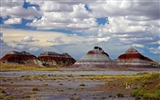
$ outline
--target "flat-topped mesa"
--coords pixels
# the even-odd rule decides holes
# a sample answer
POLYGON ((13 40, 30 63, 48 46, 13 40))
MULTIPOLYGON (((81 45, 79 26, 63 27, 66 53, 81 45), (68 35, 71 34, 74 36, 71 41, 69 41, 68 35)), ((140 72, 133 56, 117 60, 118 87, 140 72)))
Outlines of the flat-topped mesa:
POLYGON ((150 65, 151 62, 153 62, 150 58, 146 57, 141 54, 135 49, 131 47, 132 48, 130 48, 123 54, 118 57, 117 62, 118 65, 136 65, 141 66, 139 65, 143 66, 147 66, 150 65))
POLYGON ((47 51, 49 52, 44 52, 39 55, 38 58, 42 63, 44 66, 57 66, 58 65, 65 66, 68 65, 66 66, 71 65, 73 64, 77 61, 67 53, 63 53, 61 54, 54 52, 53 52, 47 51))
POLYGON ((78 61, 72 66, 70 67, 73 68, 78 68, 82 69, 81 68, 85 70, 86 69, 88 70, 94 68, 110 68, 114 66, 115 67, 116 65, 111 59, 107 53, 105 52, 104 51, 101 47, 96 46, 95 48, 94 46, 94 49, 87 52, 87 54, 78 61))
POLYGON ((1 58, 1 62, 4 63, 10 63, 25 64, 32 64, 41 65, 40 61, 38 60, 36 56, 33 55, 28 52, 24 51, 20 52, 16 51, 12 51, 10 52, 3 57, 1 58))

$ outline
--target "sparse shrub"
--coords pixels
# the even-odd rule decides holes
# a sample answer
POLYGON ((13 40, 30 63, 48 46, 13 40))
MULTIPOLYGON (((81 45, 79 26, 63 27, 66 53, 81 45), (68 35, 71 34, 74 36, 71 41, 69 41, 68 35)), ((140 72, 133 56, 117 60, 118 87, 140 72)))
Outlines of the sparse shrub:
POLYGON ((160 89, 160 84, 156 85, 156 88, 159 89, 160 89))
POLYGON ((79 84, 79 86, 86 86, 84 85, 86 84, 83 83, 79 84))
POLYGON ((25 95, 25 98, 31 98, 31 96, 29 95, 25 95))
POLYGON ((120 93, 117 93, 117 97, 124 97, 124 94, 120 93))
POLYGON ((30 76, 28 75, 24 76, 20 76, 24 79, 22 80, 31 80, 30 76))
POLYGON ((0 94, 0 99, 4 99, 4 98, 3 94, 0 94))
POLYGON ((159 90, 154 93, 157 94, 160 98, 160 90, 159 90))
POLYGON ((10 83, 14 83, 12 80, 10 83))
POLYGON ((48 84, 43 84, 44 86, 48 86, 48 84))
POLYGON ((158 73, 152 73, 150 78, 153 79, 158 79, 160 76, 160 74, 158 73))
POLYGON ((36 87, 35 87, 31 90, 34 91, 38 91, 40 90, 36 87))
POLYGON ((146 93, 143 95, 143 99, 156 100, 160 99, 158 98, 160 97, 156 94, 152 93, 146 93))
POLYGON ((12 100, 13 98, 14 97, 8 96, 7 96, 5 100, 12 100))
POLYGON ((142 88, 134 90, 131 92, 131 94, 133 97, 139 96, 143 96, 144 93, 146 93, 146 89, 142 88))

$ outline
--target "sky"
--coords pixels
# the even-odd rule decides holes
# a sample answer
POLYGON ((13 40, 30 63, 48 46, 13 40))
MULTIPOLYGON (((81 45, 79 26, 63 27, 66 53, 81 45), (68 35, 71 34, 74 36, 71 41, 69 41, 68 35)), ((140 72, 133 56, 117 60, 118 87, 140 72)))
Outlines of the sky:
POLYGON ((126 50, 133 46, 136 49, 142 54, 156 61, 160 61, 160 9, 160 0, 64 0, 1 0, 0 5, 0 27, 1 25, 0 34, 0 48, 1 52, 0 57, 2 57, 10 51, 16 50, 17 51, 26 51, 37 56, 41 53, 45 51, 51 51, 59 53, 67 52, 68 53, 77 60, 84 56, 88 51, 93 49, 95 45, 96 46, 100 46, 104 51, 108 53, 111 59, 117 59, 118 56, 126 52, 126 50))

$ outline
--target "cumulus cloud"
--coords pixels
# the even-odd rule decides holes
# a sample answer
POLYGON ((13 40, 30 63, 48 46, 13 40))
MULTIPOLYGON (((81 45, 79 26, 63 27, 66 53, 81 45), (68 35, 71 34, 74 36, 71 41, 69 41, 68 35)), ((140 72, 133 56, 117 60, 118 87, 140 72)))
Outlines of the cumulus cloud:
POLYGON ((36 9, 35 7, 30 7, 27 9, 23 8, 22 5, 16 6, 16 5, 12 7, 13 8, 6 6, 2 7, 4 6, 1 7, 3 14, 2 12, 1 17, 6 18, 8 16, 12 17, 13 18, 19 18, 23 19, 21 18, 28 19, 32 19, 36 16, 40 16, 40 14, 36 9))
POLYGON ((47 42, 59 44, 61 44, 65 43, 62 39, 61 37, 57 37, 57 38, 49 40, 47 40, 47 42))
POLYGON ((140 44, 132 44, 132 47, 144 48, 144 45, 140 44))
POLYGON ((109 42, 107 41, 111 38, 109 37, 104 37, 102 38, 97 38, 97 42, 109 42))
POLYGON ((84 29, 88 29, 97 25, 96 20, 94 17, 90 17, 93 15, 87 11, 85 7, 85 4, 81 4, 81 3, 73 5, 69 3, 63 2, 62 2, 44 1, 44 2, 39 5, 41 5, 41 9, 42 15, 41 19, 34 19, 32 22, 32 23, 27 24, 28 26, 35 27, 38 29, 44 30, 55 29, 70 29, 75 30, 79 29, 80 30, 84 29), (54 5, 56 6, 53 6, 54 5))
POLYGON ((32 47, 27 50, 32 51, 38 51, 39 49, 40 48, 32 47))
POLYGON ((10 0, 4 0, 1 2, 1 6, 0 8, 2 13, 0 15, 1 19, 2 17, 3 19, 4 24, 8 25, 13 24, 21 24, 22 20, 23 19, 27 19, 31 20, 35 18, 35 17, 39 17, 41 16, 41 12, 39 12, 34 6, 28 7, 26 10, 23 6, 24 2, 23 0, 18 1, 16 0, 8 1, 10 0))
POLYGON ((33 37, 31 36, 25 36, 22 41, 25 42, 31 42, 40 41, 38 40, 33 39, 33 37))
POLYGON ((7 45, 15 49, 18 49, 23 50, 27 49, 27 44, 18 42, 16 41, 11 42, 13 43, 7 43, 7 45))
POLYGON ((160 46, 159 46, 156 48, 150 47, 149 49, 151 53, 156 54, 160 54, 160 46))
POLYGON ((152 19, 159 19, 159 14, 158 16, 159 10, 159 2, 157 1, 150 1, 144 2, 146 1, 140 1, 140 2, 135 0, 131 1, 125 0, 121 1, 113 0, 106 0, 102 2, 96 1, 98 2, 93 2, 89 4, 90 8, 95 12, 93 12, 95 16, 102 17, 102 16, 106 17, 111 16, 109 17, 118 16, 128 16, 132 15, 137 16, 147 16, 152 19), (149 10, 146 10, 147 9, 149 10))
POLYGON ((21 19, 22 18, 11 18, 9 19, 4 21, 4 24, 8 24, 6 25, 11 24, 20 24, 22 22, 21 19))
POLYGON ((46 3, 45 1, 41 8, 44 12, 54 12, 52 11, 59 12, 71 12, 73 10, 72 7, 72 6, 62 3, 62 4, 52 1, 47 1, 46 3))

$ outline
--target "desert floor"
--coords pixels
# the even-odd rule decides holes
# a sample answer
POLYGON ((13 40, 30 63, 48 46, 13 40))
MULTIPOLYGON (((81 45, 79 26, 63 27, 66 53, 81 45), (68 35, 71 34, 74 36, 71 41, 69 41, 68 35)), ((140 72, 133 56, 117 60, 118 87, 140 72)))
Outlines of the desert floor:
MULTIPOLYGON (((5 74, 3 71, 3 75, 1 72, 0 83, 1 81, 0 89, 1 93, 0 94, 0 99, 9 100, 133 100, 136 98, 131 96, 132 89, 136 89, 142 87, 142 85, 146 84, 146 87, 152 88, 154 86, 158 85, 160 81, 160 75, 157 71, 158 76, 155 75, 154 77, 151 73, 145 73, 130 75, 86 75, 64 74, 51 74, 51 72, 48 74, 38 74, 26 75, 16 74, 21 72, 15 72, 14 71, 15 75, 10 74, 12 75, 5 74), (144 77, 152 77, 152 76, 156 79, 152 80, 154 79, 148 81, 148 78, 141 80, 144 77), (146 79, 147 84, 142 82, 146 79)), ((36 73, 36 71, 34 72, 32 73, 36 73)))

